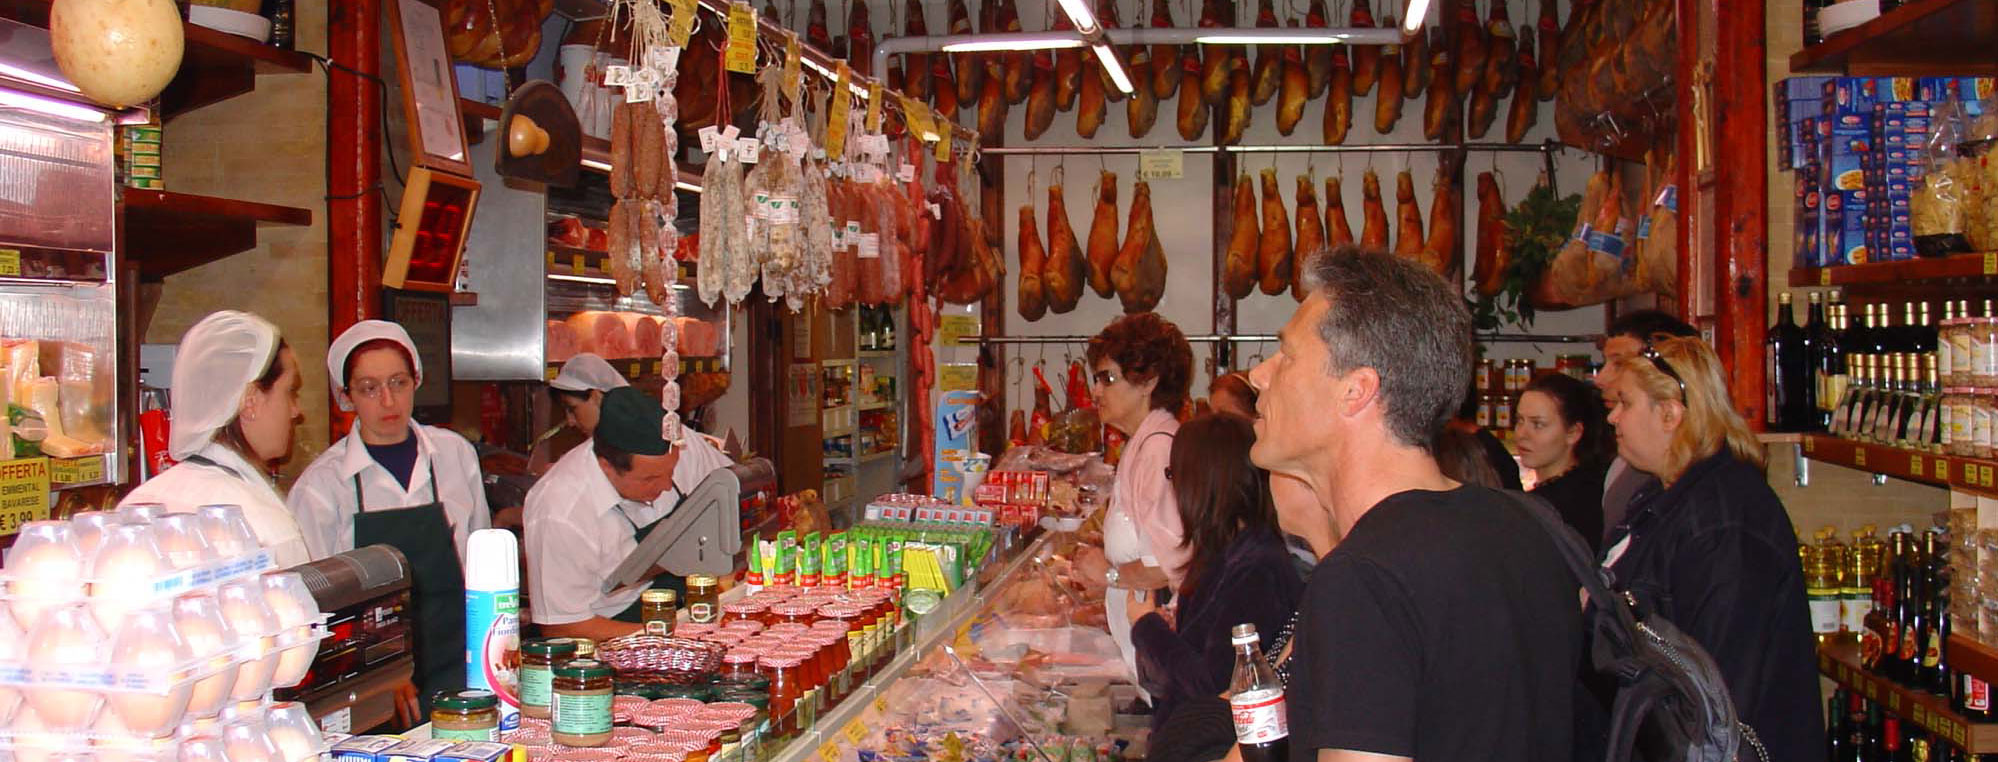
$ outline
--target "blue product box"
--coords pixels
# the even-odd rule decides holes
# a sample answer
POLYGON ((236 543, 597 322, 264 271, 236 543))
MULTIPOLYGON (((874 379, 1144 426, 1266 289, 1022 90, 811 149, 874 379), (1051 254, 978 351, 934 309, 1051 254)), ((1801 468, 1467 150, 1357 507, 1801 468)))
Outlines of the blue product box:
POLYGON ((1807 267, 1818 267, 1822 259, 1818 246, 1820 225, 1822 225, 1821 194, 1817 186, 1816 174, 1813 167, 1799 168, 1795 178, 1793 203, 1795 212, 1793 236, 1794 255, 1807 267))
POLYGON ((1821 221, 1818 227, 1818 267, 1843 265, 1842 249, 1839 243, 1839 233, 1844 221, 1843 195, 1835 192, 1828 192, 1823 195, 1823 212, 1821 221))
POLYGON ((1823 84, 1824 112, 1834 116, 1857 115, 1870 115, 1878 97, 1879 77, 1835 77, 1823 84))
POLYGON ((456 746, 461 742, 431 739, 405 741, 378 754, 375 762, 430 762, 435 756, 456 746))
MULTIPOLYGON (((1864 190, 1854 191, 1839 191, 1832 195, 1838 196, 1843 213, 1836 229, 1827 224, 1826 236, 1835 242, 1828 260, 1838 264, 1863 264, 1872 261, 1866 243, 1866 198, 1864 190)), ((1831 198, 1828 194, 1827 205, 1831 204, 1831 198)))
POLYGON ((1870 126, 1871 116, 1852 114, 1835 117, 1830 139, 1826 147, 1828 178, 1831 187, 1840 191, 1856 191, 1864 188, 1864 155, 1871 150, 1870 126))
POLYGON ((1878 77, 1876 84, 1876 102, 1901 102, 1919 100, 1918 79, 1913 77, 1878 77))
POLYGON ((512 751, 512 746, 508 744, 484 742, 464 742, 434 756, 435 762, 503 762, 508 759, 512 751))
POLYGON ((328 753, 332 762, 379 762, 381 754, 404 743, 405 739, 394 736, 372 735, 361 735, 350 737, 333 745, 328 753))

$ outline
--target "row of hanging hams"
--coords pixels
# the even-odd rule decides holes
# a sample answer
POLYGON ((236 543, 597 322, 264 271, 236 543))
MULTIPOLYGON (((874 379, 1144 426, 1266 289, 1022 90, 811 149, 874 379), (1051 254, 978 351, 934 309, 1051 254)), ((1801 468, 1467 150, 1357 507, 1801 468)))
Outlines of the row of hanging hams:
POLYGON ((1106 170, 1099 174, 1086 247, 1079 242, 1069 220, 1065 197, 1064 170, 1058 167, 1047 191, 1047 236, 1042 238, 1032 198, 1018 208, 1019 275, 1016 284, 1018 313, 1028 321, 1038 320, 1050 311, 1060 315, 1073 310, 1088 290, 1102 297, 1116 296, 1127 314, 1153 310, 1162 300, 1169 266, 1154 221, 1149 184, 1140 179, 1134 183, 1132 201, 1121 242, 1119 238, 1117 174, 1106 170))

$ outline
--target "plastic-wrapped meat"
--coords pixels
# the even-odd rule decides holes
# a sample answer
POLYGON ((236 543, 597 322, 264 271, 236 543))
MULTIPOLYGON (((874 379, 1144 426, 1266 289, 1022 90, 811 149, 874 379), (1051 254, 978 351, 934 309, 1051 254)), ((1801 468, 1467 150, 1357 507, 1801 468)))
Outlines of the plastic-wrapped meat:
POLYGON ((886 196, 892 195, 883 184, 857 184, 854 189, 860 200, 855 210, 861 229, 860 240, 855 248, 857 252, 856 286, 858 302, 868 305, 878 305, 887 301, 884 278, 888 263, 884 261, 885 251, 893 247, 893 236, 896 226, 893 216, 892 203, 886 196))
POLYGON ((803 309, 806 296, 824 291, 831 281, 832 240, 828 202, 828 183, 822 168, 817 161, 806 160, 802 168, 801 220, 807 221, 802 226, 805 236, 801 257, 802 263, 796 279, 785 295, 787 305, 795 311, 803 309))
POLYGON ((675 205, 670 201, 649 201, 644 204, 642 218, 645 224, 655 231, 651 236, 653 244, 641 250, 642 278, 647 296, 655 305, 666 306, 671 302, 671 288, 677 279, 677 264, 671 254, 677 245, 678 235, 673 223, 674 215, 667 211, 675 205))
POLYGON ((697 279, 698 296, 710 307, 722 296, 724 277, 724 248, 726 244, 728 221, 731 209, 739 202, 739 198, 731 202, 730 196, 739 196, 739 169, 711 155, 706 165, 703 178, 699 228, 699 249, 697 279), (732 187, 738 188, 738 193, 727 192, 732 187))
MULTIPOLYGON (((826 293, 826 305, 832 309, 842 309, 852 304, 855 298, 857 270, 857 259, 853 241, 843 239, 832 248, 830 267, 831 278, 826 293)), ((853 212, 856 203, 851 183, 845 180, 837 180, 830 183, 828 197, 833 224, 851 232, 848 222, 854 219, 853 212)))
POLYGON ((632 198, 616 201, 610 210, 608 230, 609 249, 606 255, 606 268, 614 280, 619 296, 628 296, 639 290, 642 264, 641 252, 648 243, 656 244, 656 229, 642 223, 643 202, 632 198), (652 233, 648 242, 647 231, 652 233))
POLYGON ((720 195, 722 207, 718 212, 723 215, 721 250, 723 267, 723 295, 731 305, 740 303, 753 287, 759 273, 756 255, 751 248, 747 200, 744 190, 746 184, 740 162, 724 162, 722 185, 718 191, 709 185, 703 192, 720 195))

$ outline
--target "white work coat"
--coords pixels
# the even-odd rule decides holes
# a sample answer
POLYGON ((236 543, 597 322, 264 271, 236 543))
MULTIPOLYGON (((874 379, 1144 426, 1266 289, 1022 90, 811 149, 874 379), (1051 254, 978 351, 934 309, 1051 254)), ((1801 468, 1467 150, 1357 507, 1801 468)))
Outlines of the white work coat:
POLYGON ((617 493, 587 441, 566 453, 529 491, 524 506, 524 536, 532 620, 543 625, 572 624, 596 617, 611 618, 626 610, 644 590, 642 584, 605 594, 601 585, 637 546, 636 530, 665 516, 712 471, 731 462, 706 436, 695 435, 684 444, 673 476, 674 486, 649 505, 623 499, 617 493))
POLYGON ((287 568, 311 561, 299 527, 274 486, 261 468, 254 466, 230 448, 211 442, 197 454, 217 464, 213 466, 184 461, 140 485, 120 501, 120 506, 136 503, 161 503, 171 513, 192 513, 202 505, 231 504, 240 506, 259 543, 270 551, 277 568, 287 568))
POLYGON ((320 455, 301 473, 286 499, 313 559, 323 558, 355 548, 354 517, 358 511, 396 510, 441 501, 462 561, 471 532, 492 526, 478 458, 470 442, 453 431, 412 423, 413 436, 417 439, 417 455, 407 488, 371 456, 356 429, 320 455), (354 488, 357 475, 366 500, 366 508, 361 508, 354 488), (433 464, 438 484, 430 483, 433 464))

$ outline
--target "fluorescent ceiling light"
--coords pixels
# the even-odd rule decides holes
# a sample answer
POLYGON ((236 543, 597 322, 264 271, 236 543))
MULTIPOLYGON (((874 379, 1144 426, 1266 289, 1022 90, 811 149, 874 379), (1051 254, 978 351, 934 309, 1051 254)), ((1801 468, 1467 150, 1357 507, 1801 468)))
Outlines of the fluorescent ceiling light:
POLYGON ((609 172, 612 168, 608 163, 592 159, 582 159, 580 163, 585 167, 594 169, 605 172, 609 172))
POLYGON ((1095 33, 1098 29, 1099 25, 1092 8, 1088 5, 1087 0, 1060 0, 1060 5, 1075 27, 1077 31, 1086 36, 1095 33))
POLYGON ((1105 71, 1110 75, 1113 85, 1124 94, 1134 94, 1135 89, 1123 65, 1118 59, 1113 49, 1107 43, 1096 43, 1092 47, 1105 71))
POLYGON ((1083 40, 1069 33, 1061 32, 1042 35, 1012 35, 1003 40, 978 40, 948 44, 941 47, 943 52, 973 52, 1082 48, 1085 44, 1083 40))
POLYGON ((1405 34, 1414 34, 1421 30, 1426 20, 1426 15, 1431 4, 1431 0, 1410 0, 1402 25, 1402 29, 1405 34))
POLYGON ((1239 33, 1223 33, 1202 36, 1195 38, 1195 43, 1213 45, 1311 44, 1336 44, 1345 42, 1351 35, 1341 33, 1335 34, 1311 33, 1303 34, 1239 33))
POLYGON ((699 193, 703 192, 702 186, 684 181, 679 181, 675 183, 675 188, 695 193, 699 193))
POLYGON ((10 77, 52 88, 74 93, 81 93, 80 89, 74 84, 5 62, 0 60, 0 74, 10 77))
POLYGON ((50 98, 46 98, 12 90, 0 89, 0 106, 26 109, 47 115, 100 124, 108 118, 105 112, 92 108, 50 98))

